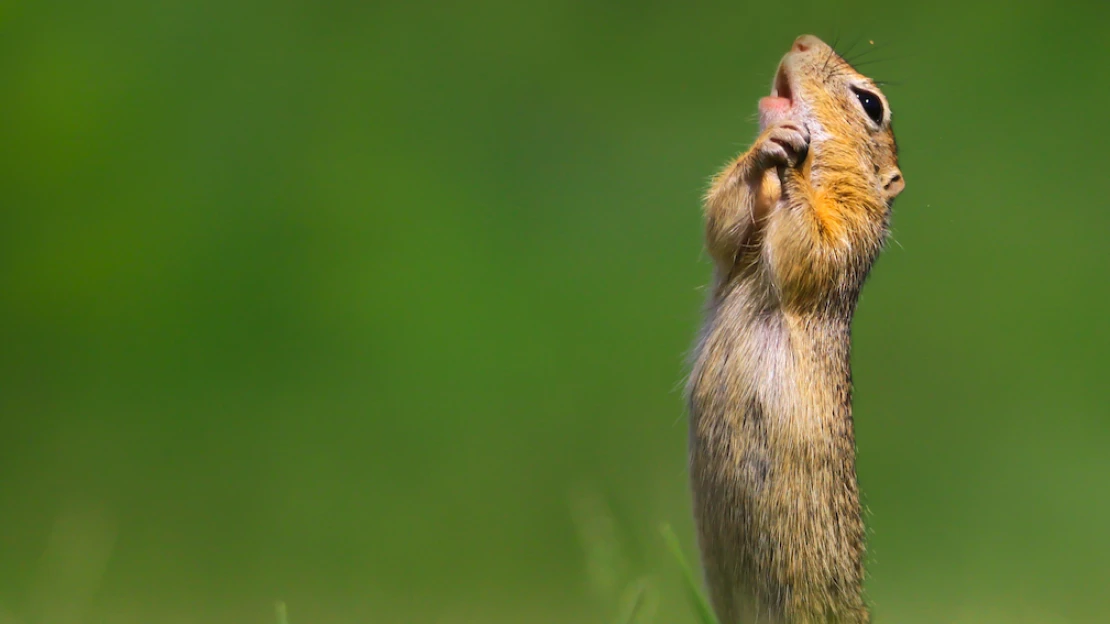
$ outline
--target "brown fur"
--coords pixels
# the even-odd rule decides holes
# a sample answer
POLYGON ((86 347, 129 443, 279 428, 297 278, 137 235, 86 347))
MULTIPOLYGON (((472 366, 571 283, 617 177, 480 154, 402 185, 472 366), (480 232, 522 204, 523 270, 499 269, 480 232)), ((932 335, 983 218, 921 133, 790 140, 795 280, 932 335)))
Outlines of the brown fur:
POLYGON ((707 247, 714 261, 713 284, 689 382, 691 476, 700 548, 712 602, 722 624, 781 624, 866 623, 871 619, 862 594, 864 534, 855 469, 855 446, 851 408, 850 327, 860 289, 885 239, 891 203, 903 187, 889 113, 877 125, 867 117, 852 86, 881 95, 878 89, 817 38, 800 37, 781 65, 792 82, 792 116, 769 123, 751 148, 716 175, 705 201, 707 247))

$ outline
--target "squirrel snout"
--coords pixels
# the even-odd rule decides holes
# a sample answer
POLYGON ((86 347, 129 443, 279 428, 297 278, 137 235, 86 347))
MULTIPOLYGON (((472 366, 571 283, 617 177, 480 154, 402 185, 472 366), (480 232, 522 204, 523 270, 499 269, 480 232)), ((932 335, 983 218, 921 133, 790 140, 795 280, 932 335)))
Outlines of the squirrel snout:
POLYGON ((816 37, 812 35, 800 35, 794 42, 791 50, 797 52, 805 52, 816 47, 820 44, 820 40, 816 37))

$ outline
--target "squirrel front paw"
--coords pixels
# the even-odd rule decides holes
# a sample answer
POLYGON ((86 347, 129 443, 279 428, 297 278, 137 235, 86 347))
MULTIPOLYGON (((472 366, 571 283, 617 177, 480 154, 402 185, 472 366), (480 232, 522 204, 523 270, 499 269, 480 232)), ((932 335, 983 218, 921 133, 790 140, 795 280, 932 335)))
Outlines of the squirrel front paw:
POLYGON ((752 150, 759 168, 766 169, 780 166, 799 167, 804 160, 809 147, 810 137, 808 130, 802 125, 791 122, 784 122, 768 128, 759 136, 752 150))

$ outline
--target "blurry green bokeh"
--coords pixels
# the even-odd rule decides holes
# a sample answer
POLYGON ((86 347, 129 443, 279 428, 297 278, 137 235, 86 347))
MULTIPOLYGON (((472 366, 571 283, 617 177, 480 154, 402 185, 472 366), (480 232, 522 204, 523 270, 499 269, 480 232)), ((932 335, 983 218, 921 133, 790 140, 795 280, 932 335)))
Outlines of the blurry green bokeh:
POLYGON ((1110 201, 1107 196, 1110 10, 1105 3, 867 2, 817 3, 508 2, 436 3, 193 1, 87 3, 46 1, 0 3, 0 415, 0 622, 272 622, 274 600, 286 601, 292 622, 611 622, 619 610, 621 588, 638 580, 653 593, 654 622, 694 622, 678 568, 657 531, 667 521, 694 552, 685 470, 684 358, 696 330, 710 266, 702 249, 699 197, 711 173, 751 141, 756 103, 795 35, 810 31, 860 55, 860 69, 888 82, 908 187, 895 206, 894 238, 866 287, 855 326, 854 365, 860 477, 870 517, 869 593, 879 622, 1103 622, 1110 618, 1110 287, 1110 201), (594 532, 575 522, 583 514, 606 526, 594 532))

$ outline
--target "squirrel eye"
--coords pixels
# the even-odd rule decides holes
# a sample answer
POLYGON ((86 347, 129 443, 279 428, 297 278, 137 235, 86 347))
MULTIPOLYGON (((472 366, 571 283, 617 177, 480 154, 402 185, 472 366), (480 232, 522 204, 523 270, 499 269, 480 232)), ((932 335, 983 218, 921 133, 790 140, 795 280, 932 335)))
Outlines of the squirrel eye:
POLYGON ((875 94, 865 90, 854 88, 853 89, 863 108, 865 113, 877 124, 881 124, 884 110, 881 99, 875 94))

